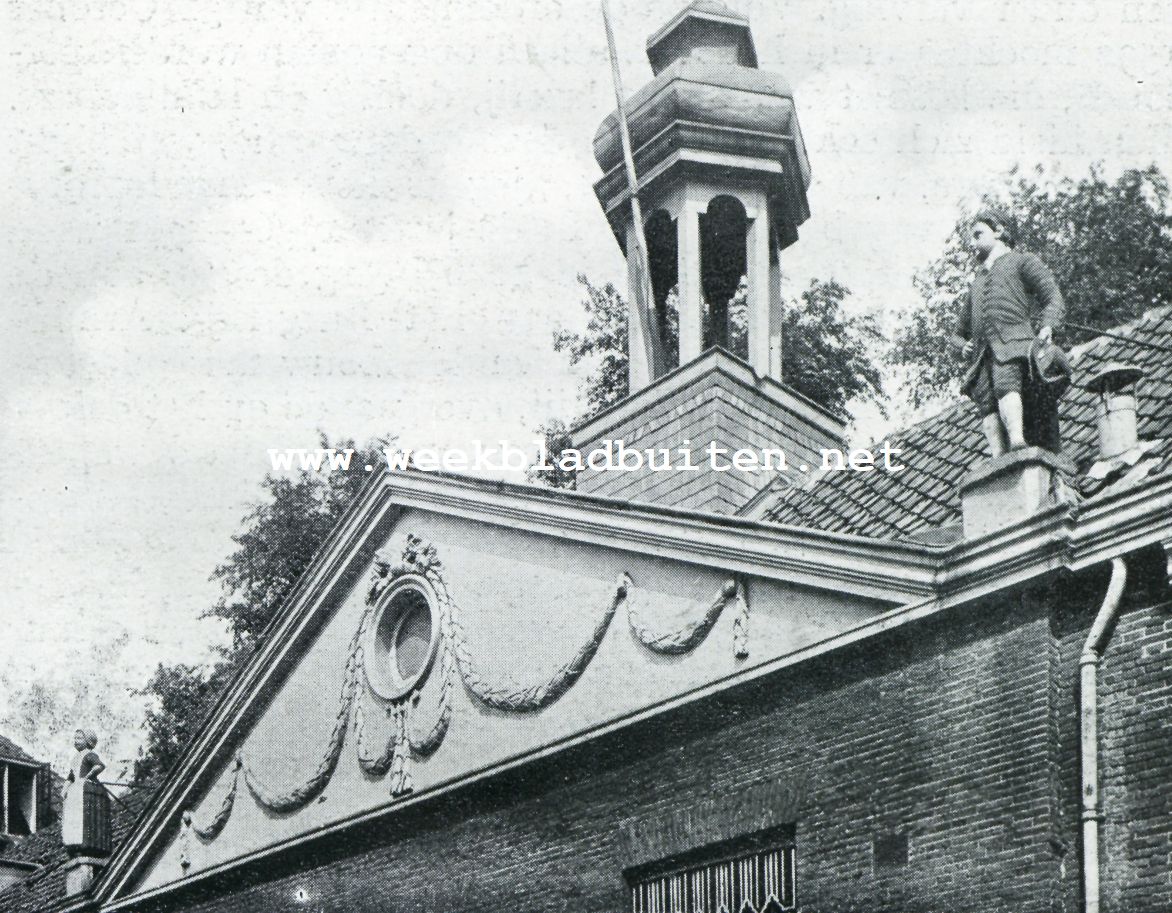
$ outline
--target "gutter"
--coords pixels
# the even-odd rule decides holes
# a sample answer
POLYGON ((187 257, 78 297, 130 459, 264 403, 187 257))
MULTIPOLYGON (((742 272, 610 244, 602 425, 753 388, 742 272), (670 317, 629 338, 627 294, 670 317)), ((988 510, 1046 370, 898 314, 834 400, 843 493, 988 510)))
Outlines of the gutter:
POLYGON ((1100 913, 1100 866, 1099 851, 1100 823, 1103 817, 1099 801, 1097 686, 1098 669, 1118 616, 1127 579, 1127 564, 1121 556, 1111 559, 1111 575, 1106 594, 1087 638, 1080 660, 1081 687, 1080 691, 1081 717, 1082 825, 1084 905, 1085 913, 1100 913))

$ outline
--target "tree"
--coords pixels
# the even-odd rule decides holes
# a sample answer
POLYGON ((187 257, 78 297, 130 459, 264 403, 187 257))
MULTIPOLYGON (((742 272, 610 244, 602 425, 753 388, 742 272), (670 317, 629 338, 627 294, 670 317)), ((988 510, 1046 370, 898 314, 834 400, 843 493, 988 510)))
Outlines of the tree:
POLYGON ((572 489, 576 487, 576 470, 563 468, 558 461, 558 456, 571 447, 571 439, 568 426, 561 420, 555 418, 547 421, 534 430, 534 433, 542 437, 547 458, 545 466, 534 464, 525 471, 528 482, 544 484, 556 488, 572 489))
POLYGON ((350 464, 359 469, 324 471, 303 469, 292 477, 268 473, 260 484, 265 494, 242 519, 242 530, 232 537, 237 548, 211 575, 222 584, 222 595, 204 615, 224 620, 233 641, 221 651, 219 660, 209 665, 159 665, 142 692, 153 699, 145 719, 146 746, 135 766, 135 781, 141 784, 159 779, 175 763, 228 683, 257 648, 267 628, 326 537, 370 476, 360 468, 368 464, 377 465, 383 461, 382 449, 392 446, 390 440, 375 440, 360 448, 352 440, 332 444, 321 434, 320 448, 355 451, 350 464))
POLYGON ((842 306, 851 293, 848 289, 833 280, 825 282, 814 278, 808 288, 801 293, 799 303, 791 303, 784 313, 782 335, 784 354, 785 381, 789 386, 830 410, 842 413, 851 401, 872 401, 885 413, 883 378, 877 353, 884 339, 873 314, 847 316, 842 306))
POLYGON ((136 786, 157 783, 174 764, 198 731, 206 715, 246 655, 246 651, 225 651, 220 661, 207 666, 201 665, 178 664, 167 666, 160 663, 140 693, 152 699, 143 722, 147 737, 142 754, 134 764, 134 781, 136 786))
POLYGON ((26 670, 0 669, 0 691, 6 708, 0 716, 0 731, 15 740, 37 758, 58 764, 70 755, 73 732, 80 727, 93 729, 102 736, 101 751, 108 767, 103 779, 123 780, 130 766, 135 748, 131 735, 139 724, 140 706, 126 699, 139 675, 133 657, 132 639, 129 631, 123 630, 106 640, 92 640, 72 646, 60 644, 60 662, 26 670), (107 685, 126 682, 125 689, 99 689, 93 687, 94 669, 101 669, 107 685))
POLYGON ((608 283, 600 288, 593 285, 582 273, 576 279, 586 292, 582 305, 589 317, 585 332, 580 334, 563 329, 555 333, 553 344, 555 352, 567 353, 571 367, 594 361, 595 365, 584 381, 583 390, 588 416, 597 413, 626 397, 628 390, 628 358, 627 305, 612 283, 608 283))
MULTIPOLYGON (((829 409, 840 412, 854 399, 882 402, 883 388, 876 353, 883 338, 875 319, 871 314, 848 316, 842 308, 851 291, 837 282, 813 279, 798 301, 791 300, 784 313, 785 383, 829 409)), ((554 350, 568 355, 571 366, 594 361, 594 368, 586 377, 583 390, 589 416, 627 397, 627 304, 611 283, 598 288, 582 275, 577 276, 586 293, 582 303, 589 317, 585 333, 561 330, 554 336, 554 350)), ((730 343, 733 353, 745 358, 747 351, 747 290, 744 281, 729 304, 730 343)), ((667 319, 663 333, 665 347, 669 355, 669 368, 678 365, 678 321, 674 289, 668 295, 667 319)))
MULTIPOLYGON (((884 338, 873 315, 846 315, 843 305, 851 291, 837 282, 814 279, 797 300, 791 300, 782 317, 786 384, 832 411, 843 412, 852 400, 875 402, 884 413, 882 374, 877 354, 884 338)), ((567 354, 570 365, 593 364, 581 390, 588 409, 580 421, 613 405, 628 395, 627 303, 610 282, 598 288, 582 274, 577 277, 585 292, 582 304, 588 315, 587 327, 581 334, 564 329, 554 334, 554 351, 567 354)), ((728 306, 729 343, 734 355, 747 356, 747 286, 744 279, 728 306)), ((661 331, 670 369, 678 366, 678 321, 677 296, 674 287, 667 296, 666 319, 661 331)), ((551 464, 571 444, 566 422, 553 418, 535 430, 543 436, 551 464)), ((574 488, 576 475, 555 465, 553 470, 530 467, 528 480, 563 488, 574 488)), ((703 333, 709 335, 709 312, 706 306, 703 316, 703 333)))
MULTIPOLYGON (((1104 330, 1137 317, 1151 307, 1172 303, 1172 214, 1169 209, 1169 182, 1157 166, 1125 170, 1115 181, 1108 180, 1098 164, 1079 180, 1058 176, 1039 166, 1030 172, 1010 171, 998 191, 985 201, 1008 212, 1018 227, 1017 248, 1037 254, 1052 269, 1066 301, 1068 322, 1104 330)), ((913 278, 922 302, 906 314, 889 356, 891 363, 907 372, 912 401, 915 406, 951 392, 965 366, 945 350, 960 300, 970 281, 972 260, 965 246, 971 213, 962 211, 941 255, 913 278)), ((1069 327, 1059 338, 1065 344, 1078 343, 1094 334, 1069 327)))

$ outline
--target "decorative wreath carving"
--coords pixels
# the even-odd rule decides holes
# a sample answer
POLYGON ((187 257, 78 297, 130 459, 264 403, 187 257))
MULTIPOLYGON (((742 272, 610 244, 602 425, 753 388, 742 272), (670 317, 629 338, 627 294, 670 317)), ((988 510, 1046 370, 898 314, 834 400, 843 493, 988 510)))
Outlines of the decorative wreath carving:
MULTIPOLYGON (((702 617, 677 631, 653 633, 638 612, 638 598, 628 599, 628 617, 630 628, 642 645, 654 651, 665 654, 679 654, 690 652, 705 639, 728 603, 737 598, 741 588, 735 578, 729 578, 702 617)), ((747 656, 747 600, 741 599, 742 612, 734 619, 734 653, 739 657, 747 656)))
POLYGON ((579 679, 596 654, 621 603, 627 602, 628 622, 638 641, 650 650, 670 654, 687 653, 705 639, 728 602, 737 600, 741 606, 733 624, 734 655, 742 658, 748 654, 748 604, 742 584, 730 577, 702 618, 675 632, 653 633, 640 616, 632 596, 634 585, 627 573, 620 574, 613 593, 586 643, 545 681, 528 685, 493 683, 481 672, 467 642, 457 605, 449 590, 435 546, 409 534, 400 553, 380 552, 375 556, 363 612, 350 642, 333 726, 318 764, 299 785, 283 788, 272 787, 241 750, 235 755, 230 783, 215 811, 206 822, 196 823, 190 811, 183 811, 180 862, 185 871, 190 864, 190 838, 206 843, 217 839, 231 816, 242 780, 257 803, 274 813, 292 813, 322 794, 338 764, 347 733, 352 725, 358 764, 369 777, 390 776, 390 795, 401 798, 412 791, 411 759, 428 757, 443 743, 452 718, 452 692, 457 673, 468 693, 478 702, 498 710, 521 713, 537 711, 555 702, 579 679), (371 686, 371 670, 366 666, 372 628, 398 589, 409 586, 425 592, 432 612, 433 642, 423 672, 401 692, 371 686), (372 714, 385 717, 390 731, 380 744, 371 746, 368 722, 372 714), (433 681, 434 704, 423 707, 424 686, 433 681))

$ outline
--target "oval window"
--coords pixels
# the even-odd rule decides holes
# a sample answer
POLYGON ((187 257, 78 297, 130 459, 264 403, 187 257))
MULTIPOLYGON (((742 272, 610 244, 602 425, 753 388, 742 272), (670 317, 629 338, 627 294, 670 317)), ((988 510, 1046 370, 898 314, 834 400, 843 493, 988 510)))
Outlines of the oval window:
POLYGON ((373 692, 387 699, 395 699, 405 696, 419 684, 429 669, 437 647, 439 628, 433 591, 424 578, 411 575, 399 580, 384 597, 373 621, 367 647, 366 674, 373 692))

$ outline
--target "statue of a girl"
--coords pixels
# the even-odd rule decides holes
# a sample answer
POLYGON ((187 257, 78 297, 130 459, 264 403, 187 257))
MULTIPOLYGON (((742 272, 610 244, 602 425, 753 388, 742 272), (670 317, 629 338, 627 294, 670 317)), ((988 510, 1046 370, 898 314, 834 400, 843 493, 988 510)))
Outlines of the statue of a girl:
POLYGON ((88 783, 95 782, 106 766, 94 750, 98 742, 97 736, 91 731, 78 729, 75 733, 73 742, 76 752, 66 778, 62 816, 62 835, 64 844, 68 847, 88 845, 83 830, 85 805, 84 800, 85 788, 88 783))

